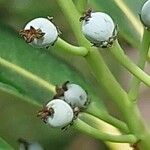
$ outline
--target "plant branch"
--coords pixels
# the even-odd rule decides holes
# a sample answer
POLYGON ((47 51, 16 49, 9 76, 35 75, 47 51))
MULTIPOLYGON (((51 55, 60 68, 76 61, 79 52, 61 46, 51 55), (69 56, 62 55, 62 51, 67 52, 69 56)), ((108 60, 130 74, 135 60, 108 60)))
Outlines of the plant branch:
POLYGON ((97 106, 95 102, 91 102, 87 109, 86 110, 87 113, 96 117, 96 118, 100 118, 98 119, 102 120, 107 123, 114 126, 114 127, 118 128, 121 132, 128 133, 129 133, 129 130, 126 124, 127 123, 125 123, 122 121, 110 115, 105 111, 104 110, 100 110, 97 106))
POLYGON ((60 38, 58 38, 56 44, 55 42, 54 48, 55 46, 57 50, 58 47, 58 49, 62 49, 67 53, 74 54, 72 55, 86 56, 88 52, 88 50, 84 47, 80 47, 74 46, 68 43, 60 38))
POLYGON ((67 19, 67 20, 69 23, 78 42, 79 44, 84 45, 82 44, 86 45, 89 45, 89 42, 85 39, 81 33, 81 28, 79 20, 80 16, 81 17, 79 13, 76 8, 76 7, 72 1, 73 0, 57 0, 58 4, 62 10, 67 19))
POLYGON ((140 68, 129 59, 127 55, 126 56, 119 44, 118 41, 115 41, 112 47, 108 48, 108 49, 114 56, 122 66, 123 66, 130 72, 145 84, 150 87, 150 76, 147 74, 140 68))
POLYGON ((108 93, 112 100, 117 104, 118 108, 122 114, 123 118, 126 122, 128 126, 131 133, 134 133, 138 139, 141 139, 141 141, 139 144, 140 148, 142 148, 142 150, 145 150, 150 149, 150 146, 149 141, 150 135, 149 131, 145 125, 145 123, 144 123, 137 107, 134 103, 131 103, 127 93, 123 90, 119 83, 115 80, 114 76, 113 76, 108 68, 105 64, 100 54, 97 50, 92 48, 89 52, 87 56, 85 57, 93 72, 99 84, 103 85, 108 93))
MULTIPOLYGON (((148 30, 144 29, 143 38, 142 37, 141 48, 139 54, 138 66, 143 70, 146 62, 149 49, 150 45, 150 32, 148 30)), ((138 97, 138 95, 140 84, 141 81, 134 76, 131 83, 131 87, 129 91, 129 94, 128 94, 130 98, 132 101, 136 101, 138 97)))
POLYGON ((102 132, 99 130, 92 127, 81 120, 79 119, 75 120, 75 121, 73 125, 75 128, 81 132, 85 133, 93 137, 103 141, 107 141, 121 143, 134 143, 138 140, 137 139, 134 135, 130 134, 126 135, 114 135, 102 132))
MULTIPOLYGON (((91 68, 91 70, 93 73, 98 82, 98 84, 103 85, 105 89, 108 93, 111 98, 112 101, 116 103, 123 117, 128 125, 130 132, 134 134, 139 139, 141 139, 139 146, 142 150, 145 150, 150 149, 150 144, 149 142, 150 134, 141 118, 139 111, 136 105, 133 104, 129 99, 128 94, 124 91, 120 85, 116 80, 108 68, 103 59, 101 55, 96 48, 91 48, 91 44, 85 39, 81 33, 81 29, 79 21, 78 22, 79 17, 80 17, 76 8, 71 0, 57 0, 57 1, 65 15, 67 19, 70 24, 72 29, 79 44, 89 49, 89 51, 85 58, 87 62, 91 68)), ((124 53, 119 51, 119 55, 124 55, 124 53)), ((93 132, 89 132, 89 135, 93 136, 95 135, 91 133, 93 132)), ((149 78, 149 76, 148 75, 144 73, 145 76, 149 78)), ((85 131, 86 134, 86 130, 84 130, 84 124, 83 126, 83 132, 85 131)), ((114 50, 116 55, 118 50, 114 50)), ((125 58, 123 56, 123 58, 119 56, 120 58, 121 59, 125 58)), ((135 67, 135 66, 138 68, 136 65, 132 65, 135 67)), ((99 130, 96 130, 97 134, 99 130)), ((141 69, 139 70, 143 73, 141 69)), ((141 73, 139 77, 141 78, 141 73)), ((146 81, 147 83, 147 79, 146 77, 146 81)))
POLYGON ((120 85, 116 80, 106 65, 102 57, 98 51, 96 50, 98 49, 91 48, 91 49, 86 57, 85 57, 92 70, 92 71, 98 82, 100 84, 104 86, 112 100, 118 105, 118 107, 121 111, 124 110, 124 105, 127 105, 131 102, 129 102, 127 93, 124 91, 120 85), (122 103, 119 102, 122 101, 122 103))

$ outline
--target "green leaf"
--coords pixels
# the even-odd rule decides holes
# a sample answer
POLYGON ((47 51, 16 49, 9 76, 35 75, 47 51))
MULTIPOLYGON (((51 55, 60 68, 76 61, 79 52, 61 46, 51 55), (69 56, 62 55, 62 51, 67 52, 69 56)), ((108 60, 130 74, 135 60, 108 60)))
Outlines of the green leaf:
POLYGON ((63 144, 67 142, 66 138, 69 137, 65 132, 65 139, 63 133, 60 134, 60 130, 51 129, 47 126, 43 125, 40 119, 36 117, 36 113, 39 109, 40 105, 51 99, 54 93, 54 85, 58 84, 62 84, 63 82, 68 80, 73 82, 79 84, 88 91, 91 101, 99 100, 99 105, 101 110, 106 109, 98 97, 96 97, 91 87, 91 85, 87 84, 86 78, 84 79, 73 67, 69 66, 63 61, 56 56, 50 52, 51 50, 40 49, 36 49, 25 43, 16 33, 6 26, 0 25, 0 76, 0 105, 1 109, 0 120, 1 123, 0 128, 0 132, 3 137, 16 148, 18 146, 17 139, 21 137, 35 140, 39 141, 45 146, 49 147, 59 145, 56 143, 60 143, 59 147, 61 148, 63 144), (40 130, 40 133, 36 132, 40 130))
MULTIPOLYGON (((29 103, 34 100, 24 96, 16 92, 12 89, 7 90, 6 88, 6 84, 3 89, 0 85, 0 111, 1 109, 0 118, 0 123, 1 121, 0 128, 0 135, 5 139, 7 139, 7 142, 11 144, 14 148, 14 149, 18 149, 19 143, 16 141, 20 138, 24 138, 30 141, 31 140, 39 142, 45 149, 49 149, 50 146, 52 148, 50 149, 55 149, 62 150, 68 143, 74 136, 73 132, 61 132, 60 129, 54 129, 45 124, 36 116, 36 112, 40 109, 38 104, 29 103)), ((0 149, 1 150, 11 150, 11 148, 5 149, 0 147, 0 149)), ((1 147, 1 139, 0 141, 0 145, 1 147)))
POLYGON ((14 0, 16 1, 10 0, 11 1, 0 0, 0 5, 4 7, 3 8, 1 11, 6 11, 8 14, 0 16, 5 19, 5 17, 11 13, 11 18, 16 19, 19 17, 20 19, 19 23, 22 19, 22 21, 25 19, 30 19, 28 18, 32 19, 33 15, 35 17, 44 16, 46 17, 48 15, 52 15, 49 13, 54 13, 55 11, 56 6, 55 3, 48 0, 45 0, 43 4, 41 6, 41 3, 37 3, 37 1, 36 0, 28 1, 23 1, 25 2, 18 0, 14 0))
POLYGON ((119 25, 119 32, 123 38, 124 37, 126 40, 126 41, 133 45, 133 46, 138 48, 140 43, 140 41, 139 43, 143 30, 143 28, 138 15, 140 12, 140 10, 144 1, 144 0, 106 0, 105 1, 101 0, 91 0, 90 3, 93 4, 97 11, 103 11, 107 13, 114 19, 115 23, 119 25))
POLYGON ((0 137, 0 150, 14 150, 5 140, 0 137))
MULTIPOLYGON (((40 49, 35 49, 31 47, 31 46, 27 44, 14 32, 10 29, 5 26, 1 25, 0 30, 0 40, 1 38, 0 45, 0 82, 1 82, 6 85, 11 85, 9 86, 14 87, 17 92, 21 94, 29 97, 32 99, 36 100, 37 103, 42 103, 50 99, 54 93, 54 86, 57 84, 61 84, 68 80, 81 85, 83 88, 87 89, 90 96, 92 95, 92 100, 96 99, 100 100, 93 94, 93 91, 90 86, 91 85, 87 84, 86 79, 83 79, 81 76, 74 68, 67 65, 62 60, 50 53, 50 50, 40 49)), ((102 104, 102 109, 104 109, 104 107, 102 104)))

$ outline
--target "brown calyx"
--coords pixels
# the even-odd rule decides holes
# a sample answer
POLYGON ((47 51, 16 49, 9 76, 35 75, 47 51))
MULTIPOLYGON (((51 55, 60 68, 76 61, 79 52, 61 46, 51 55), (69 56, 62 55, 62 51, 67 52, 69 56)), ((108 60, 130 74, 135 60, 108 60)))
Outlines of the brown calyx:
POLYGON ((45 106, 44 106, 42 110, 38 111, 37 117, 39 117, 46 123, 49 116, 51 116, 52 117, 54 113, 54 109, 53 108, 49 108, 45 106))
POLYGON ((80 22, 84 20, 87 21, 89 21, 89 18, 91 18, 92 9, 90 7, 88 10, 84 12, 84 16, 80 17, 79 20, 80 22))
POLYGON ((53 97, 53 99, 56 99, 61 97, 64 96, 64 92, 68 90, 67 85, 69 82, 70 81, 66 81, 60 88, 57 84, 55 88, 56 93, 53 97))
POLYGON ((24 30, 20 30, 19 33, 21 36, 21 37, 25 38, 24 39, 27 43, 31 43, 34 39, 40 39, 41 38, 46 34, 42 32, 41 29, 35 29, 34 27, 30 26, 30 29, 24 30))

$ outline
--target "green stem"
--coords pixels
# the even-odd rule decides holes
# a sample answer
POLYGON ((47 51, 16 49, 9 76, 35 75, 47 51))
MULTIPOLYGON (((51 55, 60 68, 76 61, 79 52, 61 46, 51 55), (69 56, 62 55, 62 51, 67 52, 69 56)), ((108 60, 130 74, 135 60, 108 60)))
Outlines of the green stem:
POLYGON ((75 5, 77 9, 81 14, 85 11, 88 1, 89 0, 76 0, 75 3, 75 5))
POLYGON ((150 76, 143 71, 143 70, 133 63, 123 51, 118 42, 119 41, 115 41, 112 47, 108 48, 110 52, 111 52, 121 65, 122 65, 130 72, 140 80, 148 86, 150 87, 150 76))
POLYGON ((94 48, 91 48, 91 44, 84 38, 81 32, 81 29, 80 24, 78 20, 80 16, 73 3, 72 0, 57 0, 58 3, 63 12, 67 19, 75 35, 78 40, 78 43, 84 46, 88 49, 89 49, 89 53, 85 57, 90 66, 91 66, 92 70, 100 84, 102 83, 109 93, 112 98, 116 101, 121 109, 125 107, 120 103, 120 97, 124 97, 121 99, 125 102, 123 103, 128 103, 128 96, 125 91, 124 91, 120 85, 116 80, 106 65, 98 51, 94 48), (104 78, 104 83, 103 81, 104 78), (118 93, 116 94, 113 93, 118 93), (111 89, 110 87, 111 85, 111 89))
POLYGON ((147 59, 149 63, 150 61, 150 47, 149 49, 147 59))
MULTIPOLYGON (((129 99, 128 94, 124 91, 120 85, 116 80, 106 65, 99 52, 95 48, 91 48, 90 44, 85 39, 81 33, 81 29, 80 24, 78 20, 80 16, 79 15, 72 1, 70 0, 57 0, 57 1, 69 22, 75 35, 77 39, 79 44, 86 47, 89 51, 85 58, 87 62, 91 68, 91 70, 93 73, 99 84, 103 85, 111 98, 117 105, 125 120, 128 125, 130 132, 132 132, 139 139, 141 139, 139 146, 142 150, 146 150, 150 149, 150 144, 149 140, 150 138, 150 134, 146 127, 145 127, 144 123, 141 118, 142 118, 139 114, 139 112, 137 108, 129 99)), ((120 54, 124 56, 124 52, 119 52, 120 54)), ((123 58, 119 56, 122 61, 124 57, 123 58)), ((86 130, 82 131, 86 133, 86 130)), ((139 69, 136 73, 138 72, 139 75, 139 69)), ((116 52, 114 53, 117 53, 117 49, 116 52)), ((141 73, 140 76, 141 78, 141 73)), ((145 74, 144 75, 147 77, 145 74)), ((84 129, 84 125, 83 128, 84 129)))
POLYGON ((73 0, 57 0, 58 4, 62 10, 67 19, 67 20, 69 23, 71 27, 78 42, 79 43, 82 45, 84 44, 85 45, 89 45, 89 42, 85 39, 81 33, 81 28, 79 20, 80 16, 81 17, 75 6, 72 1, 73 0))
POLYGON ((75 120, 73 127, 74 126, 76 128, 81 132, 83 132, 93 137, 103 141, 107 141, 121 143, 134 143, 138 140, 137 139, 134 135, 130 134, 126 135, 114 135, 102 132, 99 130, 92 127, 81 120, 79 119, 75 120))
POLYGON ((138 148, 139 146, 140 150, 148 150, 150 149, 150 145, 149 141, 150 137, 150 132, 145 123, 143 120, 142 116, 141 116, 138 108, 136 104, 134 103, 130 103, 130 105, 126 106, 125 106, 124 110, 125 114, 124 115, 126 119, 128 126, 132 134, 133 133, 139 140, 140 138, 140 142, 138 144, 138 148))
POLYGON ((74 54, 72 55, 86 56, 88 52, 88 50, 84 47, 80 47, 74 46, 66 42, 60 38, 58 38, 56 44, 55 42, 54 48, 55 46, 57 50, 58 47, 58 49, 62 49, 67 53, 74 54))
POLYGON ((96 118, 100 118, 98 119, 102 120, 107 123, 114 126, 114 127, 118 128, 121 132, 125 133, 129 133, 129 130, 126 124, 127 123, 125 123, 122 121, 110 115, 105 111, 102 111, 98 108, 96 103, 95 102, 91 102, 87 109, 86 110, 87 113, 96 117, 96 118))
MULTIPOLYGON (((144 32, 141 44, 140 54, 139 56, 138 65, 143 71, 146 62, 149 49, 150 45, 150 33, 149 31, 145 29, 144 32)), ((135 77, 134 76, 131 83, 131 87, 129 91, 129 94, 128 94, 130 98, 132 101, 136 101, 138 97, 138 95, 140 84, 140 80, 135 77)))
POLYGON ((146 126, 145 128, 145 123, 144 123, 137 107, 134 103, 131 103, 127 93, 123 90, 119 83, 116 81, 114 77, 109 70, 105 64, 99 52, 96 50, 92 48, 89 52, 87 56, 85 57, 93 72, 99 84, 103 85, 107 91, 109 95, 112 99, 117 105, 125 120, 128 126, 131 133, 135 134, 136 137, 139 137, 137 138, 142 140, 141 141, 139 144, 139 145, 142 150, 146 150, 150 149, 150 142, 149 144, 150 135, 149 131, 148 131, 146 126))
POLYGON ((93 74, 96 78, 99 84, 103 85, 107 91, 110 96, 112 100, 114 100, 120 110, 124 110, 124 108, 123 104, 128 105, 129 102, 127 93, 124 91, 120 85, 116 80, 106 65, 102 57, 99 52, 95 49, 91 48, 91 49, 86 57, 85 57, 92 70, 93 74), (120 102, 121 100, 122 102, 122 103, 120 102))

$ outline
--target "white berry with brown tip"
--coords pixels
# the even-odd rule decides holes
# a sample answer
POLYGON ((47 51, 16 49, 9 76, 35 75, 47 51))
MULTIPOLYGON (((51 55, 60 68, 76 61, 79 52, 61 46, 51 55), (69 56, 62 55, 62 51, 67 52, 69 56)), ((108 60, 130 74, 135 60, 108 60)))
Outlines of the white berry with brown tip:
POLYGON ((69 104, 68 104, 64 101, 59 99, 55 99, 51 101, 45 106, 49 109, 53 109, 53 114, 47 117, 47 122, 50 126, 55 127, 63 127, 69 125, 72 121, 74 117, 74 114, 72 109, 69 104))
POLYGON ((20 31, 20 35, 24 38, 26 42, 30 44, 34 47, 39 48, 46 48, 54 44, 58 37, 58 32, 56 27, 49 19, 45 18, 37 18, 32 20, 28 23, 27 24, 24 29, 20 31))
POLYGON ((87 18, 83 20, 82 27, 82 31, 85 37, 95 46, 105 48, 111 46, 113 42, 116 38, 117 33, 115 24, 114 23, 112 19, 108 14, 101 12, 96 12, 92 13, 91 11, 91 14, 88 14, 87 18))

